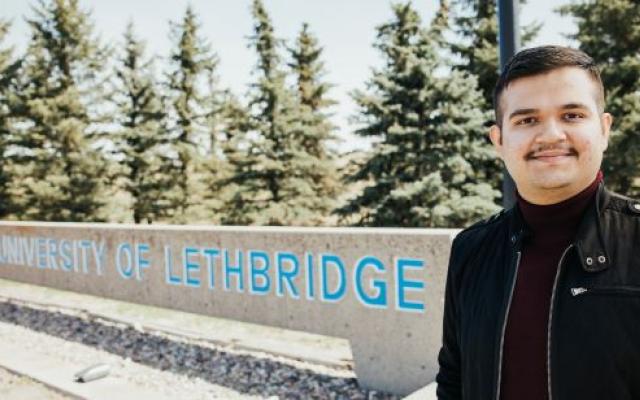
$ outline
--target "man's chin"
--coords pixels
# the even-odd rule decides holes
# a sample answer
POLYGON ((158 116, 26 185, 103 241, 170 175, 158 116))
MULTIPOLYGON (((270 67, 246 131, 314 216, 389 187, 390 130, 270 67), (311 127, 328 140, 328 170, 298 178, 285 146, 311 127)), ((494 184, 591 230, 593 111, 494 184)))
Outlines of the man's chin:
POLYGON ((574 180, 564 174, 554 174, 554 176, 540 177, 539 175, 534 181, 536 186, 540 189, 553 191, 554 190, 560 190, 571 186, 574 180))

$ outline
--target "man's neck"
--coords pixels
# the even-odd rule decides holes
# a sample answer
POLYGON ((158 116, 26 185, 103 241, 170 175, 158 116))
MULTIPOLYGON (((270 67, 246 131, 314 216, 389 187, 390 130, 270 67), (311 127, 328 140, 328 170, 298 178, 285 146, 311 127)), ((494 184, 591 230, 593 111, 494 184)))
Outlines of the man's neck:
POLYGON ((525 190, 521 192, 520 188, 517 188, 517 195, 528 202, 528 203, 542 206, 560 203, 577 195, 592 185, 594 181, 602 182, 603 174, 599 170, 595 178, 580 185, 569 187, 554 188, 533 192, 525 190))
POLYGON ((573 237, 579 223, 582 219, 584 212, 595 196, 602 181, 602 175, 598 174, 594 180, 585 189, 571 197, 562 201, 548 205, 532 204, 517 194, 517 205, 523 216, 527 224, 534 234, 538 234, 537 240, 552 242, 562 242, 568 240, 573 237))

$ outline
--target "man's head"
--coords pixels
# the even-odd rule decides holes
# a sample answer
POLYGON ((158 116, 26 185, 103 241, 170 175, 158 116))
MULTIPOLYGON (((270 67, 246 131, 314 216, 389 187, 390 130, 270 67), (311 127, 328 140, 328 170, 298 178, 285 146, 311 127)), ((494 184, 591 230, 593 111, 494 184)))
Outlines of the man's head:
POLYGON ((491 128, 490 138, 516 184, 519 192, 525 199, 538 204, 551 204, 573 196, 589 185, 597 174, 606 148, 612 119, 608 113, 604 113, 604 92, 598 69, 591 58, 579 50, 556 46, 545 46, 525 50, 515 55, 506 65, 496 85, 494 93, 494 106, 496 113, 496 124, 491 128))
POLYGON ((518 79, 544 74, 563 67, 572 67, 579 68, 587 72, 594 81, 596 91, 593 93, 601 114, 604 110, 604 89, 600 75, 600 71, 592 58, 582 51, 562 46, 541 46, 524 50, 512 57, 504 68, 495 86, 493 96, 493 103, 496 120, 496 124, 501 127, 504 114, 501 108, 501 95, 510 83, 518 79))

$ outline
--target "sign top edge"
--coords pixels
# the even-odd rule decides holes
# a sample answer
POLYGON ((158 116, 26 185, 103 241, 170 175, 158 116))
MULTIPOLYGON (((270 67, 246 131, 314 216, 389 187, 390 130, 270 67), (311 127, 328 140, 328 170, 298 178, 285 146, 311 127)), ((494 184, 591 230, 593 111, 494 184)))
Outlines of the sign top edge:
POLYGON ((0 221, 0 228, 21 227, 59 228, 106 229, 117 229, 173 231, 221 231, 225 232, 296 233, 355 233, 411 235, 436 234, 449 235, 458 233, 461 229, 439 228, 427 228, 373 227, 311 227, 289 226, 244 226, 222 225, 178 225, 162 224, 140 225, 136 224, 98 223, 58 222, 23 221, 0 221))

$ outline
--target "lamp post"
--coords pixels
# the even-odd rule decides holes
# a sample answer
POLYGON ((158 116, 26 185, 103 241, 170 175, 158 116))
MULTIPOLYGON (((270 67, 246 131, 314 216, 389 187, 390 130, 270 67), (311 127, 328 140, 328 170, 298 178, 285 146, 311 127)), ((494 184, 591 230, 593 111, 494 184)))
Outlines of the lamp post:
MULTIPOLYGON (((506 63, 520 48, 520 32, 518 20, 518 12, 519 0, 498 0, 499 34, 498 43, 499 41, 499 50, 500 70, 502 71, 506 63)), ((503 172, 504 177, 502 190, 503 198, 503 207, 507 209, 511 207, 515 204, 515 183, 505 168, 503 172)))

